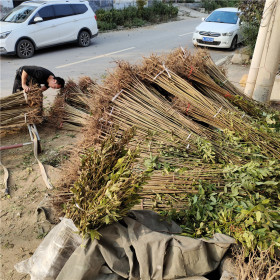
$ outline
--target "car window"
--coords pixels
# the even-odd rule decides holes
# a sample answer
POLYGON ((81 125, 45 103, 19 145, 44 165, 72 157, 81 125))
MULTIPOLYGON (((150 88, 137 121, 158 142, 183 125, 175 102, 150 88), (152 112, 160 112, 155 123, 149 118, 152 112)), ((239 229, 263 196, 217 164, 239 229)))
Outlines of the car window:
POLYGON ((208 22, 214 22, 223 23, 232 24, 236 24, 238 19, 238 14, 237 12, 219 11, 215 11, 207 17, 205 21, 208 22))
POLYGON ((53 5, 55 14, 55 17, 58 18, 74 15, 74 12, 71 6, 72 5, 62 4, 56 4, 58 5, 53 5))
POLYGON ((34 6, 21 5, 11 10, 12 11, 3 17, 1 21, 7 22, 20 23, 25 21, 32 13, 32 12, 38 7, 34 6))
POLYGON ((52 6, 47 6, 42 8, 35 14, 34 18, 38 16, 43 18, 43 21, 46 21, 51 20, 55 18, 54 13, 54 11, 52 6))
POLYGON ((76 15, 77 14, 82 14, 84 13, 89 9, 85 6, 87 5, 81 4, 71 4, 72 7, 76 15))

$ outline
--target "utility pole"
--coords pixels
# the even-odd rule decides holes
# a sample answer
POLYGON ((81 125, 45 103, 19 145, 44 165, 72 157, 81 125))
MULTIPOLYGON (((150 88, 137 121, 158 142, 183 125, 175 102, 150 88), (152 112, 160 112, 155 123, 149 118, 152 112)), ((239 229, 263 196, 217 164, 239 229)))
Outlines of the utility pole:
POLYGON ((244 92, 247 96, 252 97, 254 92, 255 85, 258 74, 262 56, 266 40, 269 33, 271 32, 272 24, 271 18, 273 13, 275 0, 266 0, 264 8, 261 22, 255 47, 251 64, 250 69, 248 75, 247 81, 244 92))
POLYGON ((266 41, 262 55, 261 61, 258 73, 254 90, 253 98, 258 101, 263 102, 268 102, 270 99, 271 93, 274 83, 277 71, 279 67, 280 59, 280 44, 279 40, 280 30, 280 1, 276 0, 274 2, 274 9, 272 19, 272 26, 271 33, 267 35, 266 41))

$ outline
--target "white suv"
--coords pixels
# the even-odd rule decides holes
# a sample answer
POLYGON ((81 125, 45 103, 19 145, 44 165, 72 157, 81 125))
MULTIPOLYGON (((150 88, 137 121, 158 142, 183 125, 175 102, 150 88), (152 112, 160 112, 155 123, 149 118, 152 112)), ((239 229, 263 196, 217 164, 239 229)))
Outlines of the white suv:
POLYGON ((33 56, 35 50, 68 42, 77 42, 79 46, 84 47, 89 46, 91 38, 98 35, 97 23, 95 14, 89 5, 88 1, 71 0, 59 1, 48 0, 44 1, 41 0, 37 1, 27 1, 12 10, 4 17, 0 20, 0 54, 16 54, 21 58, 28 58, 33 56))

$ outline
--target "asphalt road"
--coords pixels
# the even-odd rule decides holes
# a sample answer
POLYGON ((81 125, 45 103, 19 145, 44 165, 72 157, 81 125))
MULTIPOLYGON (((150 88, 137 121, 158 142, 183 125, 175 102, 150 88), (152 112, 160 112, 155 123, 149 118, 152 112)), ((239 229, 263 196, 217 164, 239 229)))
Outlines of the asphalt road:
MULTIPOLYGON (((124 60, 134 63, 140 62, 143 56, 148 56, 153 53, 158 54, 170 51, 181 46, 186 47, 191 50, 195 50, 192 44, 192 33, 197 25, 201 22, 201 18, 187 18, 183 20, 170 22, 141 28, 101 33, 96 37, 92 39, 91 45, 86 48, 82 48, 78 47, 74 44, 69 44, 37 51, 33 57, 28 59, 20 59, 15 56, 0 56, 1 66, 1 96, 3 97, 11 94, 16 69, 24 65, 36 65, 44 67, 53 72, 56 76, 60 76, 66 79, 72 79, 76 80, 81 76, 89 76, 96 80, 100 80, 107 72, 115 66, 115 61, 124 60)), ((232 53, 226 50, 211 49, 210 52, 214 62, 232 53)))

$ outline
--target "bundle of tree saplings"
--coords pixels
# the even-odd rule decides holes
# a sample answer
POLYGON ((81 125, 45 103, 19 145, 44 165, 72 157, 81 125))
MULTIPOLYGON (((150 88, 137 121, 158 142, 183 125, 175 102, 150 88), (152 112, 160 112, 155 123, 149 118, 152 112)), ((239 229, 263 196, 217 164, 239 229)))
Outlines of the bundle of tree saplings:
MULTIPOLYGON (((243 163, 234 164, 226 162, 222 163, 215 162, 204 142, 200 153, 192 152, 186 149, 177 137, 170 138, 171 145, 159 142, 157 137, 153 138, 154 135, 147 135, 146 141, 138 142, 139 152, 139 167, 152 175, 140 191, 141 203, 137 205, 137 209, 152 209, 163 215, 177 221, 182 227, 184 235, 195 237, 210 237, 216 232, 224 233, 232 236, 243 245, 247 253, 257 247, 263 249, 270 248, 272 252, 278 246, 280 235, 278 229, 280 225, 280 215, 279 202, 280 188, 279 184, 280 176, 279 161, 258 156, 254 151, 245 153, 243 163)), ((227 140, 238 149, 246 148, 243 143, 229 136, 227 140)))
POLYGON ((243 120, 241 114, 236 114, 236 112, 224 107, 216 101, 204 95, 193 87, 192 85, 164 66, 159 59, 152 57, 145 60, 144 65, 141 69, 139 69, 137 74, 151 83, 154 83, 168 93, 180 99, 187 104, 186 113, 193 118, 199 121, 203 122, 221 130, 229 129, 237 133, 242 136, 244 141, 249 141, 257 145, 262 145, 262 153, 266 155, 271 155, 280 158, 279 147, 280 141, 265 131, 260 131, 258 127, 253 125, 247 121, 243 120))
POLYGON ((91 111, 90 107, 91 107, 92 94, 95 83, 88 77, 83 77, 79 79, 79 83, 77 85, 74 81, 70 80, 66 83, 65 87, 60 95, 56 96, 55 100, 51 108, 49 117, 48 118, 49 122, 56 126, 57 128, 69 130, 78 131, 88 123, 88 118, 91 111))
MULTIPOLYGON (((200 154, 194 154, 184 149, 180 142, 173 138, 173 146, 166 146, 152 140, 149 135, 146 143, 141 142, 140 151, 141 162, 145 165, 147 172, 151 172, 150 178, 144 186, 140 193, 142 200, 138 207, 144 209, 153 209, 163 215, 171 218, 180 224, 185 235, 193 237, 210 237, 216 232, 224 233, 233 237, 242 244, 247 252, 256 248, 266 249, 270 248, 271 252, 279 246, 280 236, 279 230, 280 224, 280 165, 280 161, 257 156, 253 153, 244 156, 244 163, 233 164, 229 163, 219 163, 213 162, 211 157, 204 157, 208 154, 205 146, 200 154), (150 148, 150 154, 144 153, 146 144, 150 148)), ((231 145, 235 145, 234 140, 231 145)), ((236 149, 241 148, 236 145, 236 149)))
POLYGON ((250 121, 249 115, 258 120, 258 124, 266 123, 266 115, 268 111, 272 119, 277 119, 279 122, 279 115, 271 108, 246 96, 228 80, 221 68, 216 65, 211 58, 208 52, 204 50, 200 50, 193 54, 192 54, 185 49, 181 47, 166 55, 160 58, 161 62, 166 68, 171 70, 182 78, 188 81, 203 94, 211 99, 215 100, 225 108, 229 108, 231 111, 235 111, 239 108, 243 119, 250 121))
POLYGON ((191 152, 198 151, 197 140, 202 139, 199 141, 211 142, 214 152, 213 158, 217 157, 221 160, 226 161, 238 161, 241 159, 236 156, 242 150, 238 150, 234 155, 229 149, 229 154, 221 148, 223 136, 216 131, 210 129, 194 121, 187 116, 174 109, 171 102, 168 101, 153 88, 147 88, 139 81, 132 82, 130 90, 124 90, 113 102, 113 106, 109 114, 113 119, 115 124, 118 124, 120 127, 125 128, 136 127, 138 137, 147 135, 152 131, 153 133, 153 140, 169 146, 174 144, 169 140, 172 138, 178 137, 177 141, 186 149, 191 152))
MULTIPOLYGON (((144 61, 144 66, 136 68, 125 63, 119 63, 118 67, 125 73, 129 73, 132 77, 137 76, 141 78, 143 83, 157 86, 157 89, 151 89, 155 92, 160 88, 160 94, 170 100, 175 96, 180 100, 185 109, 183 113, 194 119, 207 125, 223 131, 232 131, 236 134, 235 136, 240 137, 251 146, 256 147, 262 146, 261 153, 273 155, 279 159, 279 138, 270 133, 270 129, 267 124, 266 128, 261 130, 254 123, 242 118, 241 112, 232 111, 210 98, 206 97, 185 80, 184 80, 171 71, 164 68, 157 57, 152 57, 144 61)), ((132 100, 136 100, 137 96, 135 90, 139 86, 132 80, 129 85, 125 85, 131 93, 132 98, 130 98, 128 93, 123 90, 121 94, 118 93, 112 100, 113 104, 122 102, 110 110, 110 115, 115 115, 120 112, 123 116, 119 117, 124 122, 131 122, 127 115, 131 113, 132 119, 135 119, 134 114, 143 119, 146 115, 139 110, 141 102, 137 99, 136 103, 139 108, 133 111, 128 109, 128 103, 135 107, 132 100), (121 99, 132 99, 127 102, 121 99), (118 110, 118 106, 123 106, 118 110)), ((155 128, 158 124, 150 117, 151 113, 147 117, 155 128)), ((151 104, 151 97, 148 97, 148 104, 151 104)), ((148 108, 147 110, 154 112, 155 110, 148 108)), ((213 135, 212 130, 207 136, 213 135)), ((144 90, 139 92, 143 95, 144 90)), ((159 102, 155 101, 157 107, 159 102)), ((196 123, 196 127, 200 126, 196 123)), ((181 125, 181 120, 178 120, 181 125)), ((152 130, 152 127, 147 128, 152 130)), ((169 108, 165 106, 163 108, 169 108)), ((133 125, 136 125, 134 121, 133 125)))
POLYGON ((274 130, 280 130, 279 124, 280 114, 276 110, 262 103, 256 101, 250 98, 245 95, 229 81, 223 71, 214 63, 209 54, 209 53, 204 50, 200 50, 194 54, 191 53, 181 47, 161 58, 162 64, 165 63, 166 67, 171 70, 182 78, 188 81, 199 91, 206 96, 217 101, 217 103, 233 112, 239 109, 240 115, 244 121, 253 123, 257 130, 264 131, 270 135, 270 137, 275 137, 274 130))
POLYGON ((71 80, 68 81, 65 86, 63 90, 63 92, 65 96, 65 100, 67 104, 87 113, 90 113, 90 101, 92 97, 94 91, 95 83, 90 77, 85 76, 80 78, 79 79, 78 84, 71 80))
POLYGON ((38 124, 42 122, 43 118, 42 116, 43 112, 43 96, 42 92, 40 88, 36 86, 32 86, 30 90, 27 94, 23 91, 15 93, 6 97, 0 98, 0 114, 1 124, 0 128, 1 134, 10 133, 24 127, 28 124, 38 124))
POLYGON ((118 220, 125 216, 132 207, 139 202, 139 190, 147 178, 147 174, 137 168, 137 159, 139 152, 137 149, 127 149, 127 144, 134 135, 133 130, 128 130, 117 140, 114 135, 109 135, 101 144, 98 148, 92 147, 85 150, 80 154, 81 162, 79 170, 79 177, 70 189, 69 200, 66 206, 66 216, 72 219, 83 236, 90 235, 92 239, 97 238, 99 235, 97 230, 102 226, 118 220))

